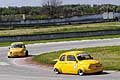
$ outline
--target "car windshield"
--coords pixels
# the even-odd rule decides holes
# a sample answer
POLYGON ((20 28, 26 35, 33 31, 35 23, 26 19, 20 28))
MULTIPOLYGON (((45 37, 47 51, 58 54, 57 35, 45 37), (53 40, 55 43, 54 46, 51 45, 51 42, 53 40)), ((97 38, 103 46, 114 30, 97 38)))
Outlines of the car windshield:
POLYGON ((78 60, 83 60, 90 59, 94 59, 88 54, 78 54, 77 57, 78 60))
POLYGON ((12 47, 10 48, 23 48, 25 46, 22 44, 15 44, 10 46, 12 47))

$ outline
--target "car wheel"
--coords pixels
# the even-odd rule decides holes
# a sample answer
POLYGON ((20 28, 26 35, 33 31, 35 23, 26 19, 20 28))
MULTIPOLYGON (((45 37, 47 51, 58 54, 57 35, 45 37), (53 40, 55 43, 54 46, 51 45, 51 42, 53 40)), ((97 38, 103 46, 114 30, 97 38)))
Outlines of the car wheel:
POLYGON ((57 75, 58 74, 60 73, 58 69, 55 68, 54 71, 57 75))
POLYGON ((82 70, 79 69, 78 71, 78 75, 82 76, 84 74, 82 70))
POLYGON ((27 57, 28 55, 28 51, 27 49, 25 54, 26 54, 27 57))

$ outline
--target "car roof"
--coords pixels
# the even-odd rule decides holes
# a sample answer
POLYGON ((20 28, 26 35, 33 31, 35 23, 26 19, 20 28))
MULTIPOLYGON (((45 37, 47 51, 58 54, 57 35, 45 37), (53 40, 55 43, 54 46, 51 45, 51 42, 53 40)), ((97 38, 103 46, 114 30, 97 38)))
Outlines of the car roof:
POLYGON ((82 53, 86 51, 69 51, 61 54, 64 55, 77 55, 82 53))
POLYGON ((22 42, 14 42, 10 45, 21 44, 25 44, 22 42))

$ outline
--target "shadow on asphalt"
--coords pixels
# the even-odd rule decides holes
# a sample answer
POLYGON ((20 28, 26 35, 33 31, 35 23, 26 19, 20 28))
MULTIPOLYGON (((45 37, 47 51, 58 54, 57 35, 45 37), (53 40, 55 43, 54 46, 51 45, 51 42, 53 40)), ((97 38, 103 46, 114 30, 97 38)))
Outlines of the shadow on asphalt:
MULTIPOLYGON (((105 75, 110 74, 110 73, 103 71, 105 72, 99 73, 89 74, 85 74, 82 76, 94 76, 97 75, 95 76, 100 75, 105 75)), ((74 74, 58 74, 61 75, 76 75, 74 74)))
POLYGON ((86 74, 83 76, 87 76, 98 75, 105 75, 110 74, 110 73, 103 71, 105 72, 99 73, 90 74, 86 74))
POLYGON ((25 58, 34 56, 36 55, 30 55, 26 56, 22 56, 14 57, 8 57, 11 58, 25 58))
POLYGON ((28 57, 31 57, 36 55, 28 55, 28 57))

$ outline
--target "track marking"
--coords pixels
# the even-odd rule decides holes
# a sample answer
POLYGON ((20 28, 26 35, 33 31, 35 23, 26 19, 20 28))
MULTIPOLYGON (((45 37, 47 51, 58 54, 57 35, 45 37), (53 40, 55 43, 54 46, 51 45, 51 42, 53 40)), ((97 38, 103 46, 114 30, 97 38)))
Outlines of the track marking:
POLYGON ((0 65, 4 66, 7 65, 11 65, 5 62, 0 62, 0 65))

